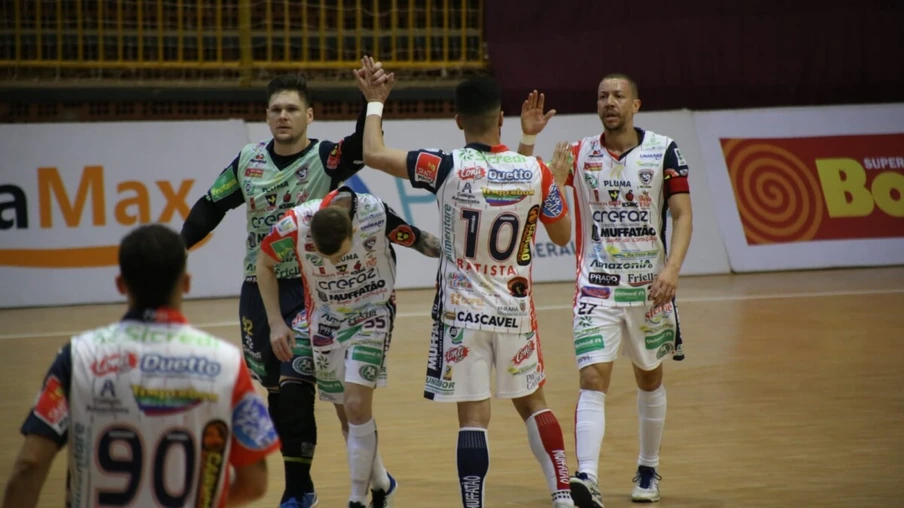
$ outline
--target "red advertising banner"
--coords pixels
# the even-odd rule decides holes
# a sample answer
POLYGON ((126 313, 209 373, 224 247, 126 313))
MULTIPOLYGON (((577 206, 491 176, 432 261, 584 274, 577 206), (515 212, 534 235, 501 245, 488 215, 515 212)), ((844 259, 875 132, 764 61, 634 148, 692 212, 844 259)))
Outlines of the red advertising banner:
POLYGON ((885 134, 798 138, 752 139, 719 138, 739 213, 748 245, 769 244, 826 240, 904 237, 904 134, 885 134))

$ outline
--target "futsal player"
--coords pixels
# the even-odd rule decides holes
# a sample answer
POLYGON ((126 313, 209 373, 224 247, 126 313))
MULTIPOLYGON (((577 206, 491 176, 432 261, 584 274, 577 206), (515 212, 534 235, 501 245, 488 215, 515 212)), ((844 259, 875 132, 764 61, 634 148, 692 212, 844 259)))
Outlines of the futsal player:
MULTIPOLYGON (((614 362, 621 346, 632 359, 636 381, 640 447, 631 499, 636 502, 657 502, 660 498, 658 470, 667 403, 662 364, 663 358, 684 359, 675 297, 679 273, 692 237, 692 215, 687 163, 674 140, 666 136, 634 126, 634 116, 641 104, 636 83, 627 75, 618 73, 604 76, 597 89, 597 108, 604 132, 584 138, 573 145, 573 167, 566 183, 574 189, 578 221, 577 242, 578 275, 575 290, 573 324, 575 356, 580 373, 580 394, 576 410, 575 430, 578 471, 570 480, 573 498, 580 508, 601 508, 603 504, 598 485, 599 454, 605 431, 605 402, 614 362), (670 253, 666 249, 666 213, 671 213, 673 227, 670 253)), ((522 123, 526 136, 519 147, 520 154, 532 155, 535 135, 545 127, 543 107, 532 93, 523 112, 522 123)))
POLYGON ((257 276, 264 305, 271 323, 271 340, 273 352, 281 360, 289 360, 296 334, 280 320, 280 297, 274 268, 287 259, 299 259, 308 299, 308 316, 317 382, 321 399, 335 404, 346 437, 351 480, 348 508, 364 508, 369 487, 372 482, 372 508, 389 507, 397 490, 397 482, 386 470, 377 450, 378 436, 372 410, 374 388, 386 385, 386 363, 396 311, 395 298, 396 255, 392 244, 412 248, 429 257, 439 257, 438 238, 407 223, 377 197, 344 187, 319 200, 311 200, 288 211, 261 243, 262 256, 257 259, 257 276))
POLYGON ((369 102, 364 141, 364 155, 366 164, 436 194, 441 216, 442 246, 433 311, 434 326, 430 344, 424 397, 431 400, 457 403, 459 420, 457 459, 462 505, 468 508, 485 506, 484 488, 489 466, 487 430, 490 420, 491 376, 495 370, 495 396, 511 400, 526 425, 530 448, 541 466, 555 507, 572 506, 562 431, 554 414, 548 408, 543 393, 545 374, 532 293, 531 269, 536 228, 542 223, 554 243, 565 246, 570 240, 571 226, 566 203, 555 179, 557 175, 563 183, 568 171, 567 144, 562 145, 551 161, 552 171, 541 161, 514 153, 499 143, 502 123, 501 92, 496 82, 488 77, 469 78, 456 87, 456 123, 464 132, 466 147, 447 153, 434 150, 404 151, 385 147, 380 126, 383 106, 394 83, 394 74, 383 81, 384 72, 368 57, 363 61, 365 73, 357 75, 358 85, 369 102))
POLYGON ((224 169, 205 195, 193 207, 183 226, 182 235, 189 248, 213 231, 228 211, 245 205, 247 220, 246 254, 244 260, 244 282, 241 289, 239 311, 245 358, 253 376, 267 389, 269 410, 281 438, 286 481, 281 508, 311 508, 319 503, 310 473, 317 437, 314 409, 315 389, 311 346, 301 335, 306 322, 304 294, 297 261, 290 256, 275 268, 280 294, 282 322, 290 326, 294 325, 299 336, 290 360, 282 362, 273 354, 270 344, 270 326, 259 292, 255 271, 261 241, 286 210, 310 199, 320 199, 362 168, 363 107, 354 133, 338 142, 310 139, 307 130, 314 118, 310 93, 303 78, 293 75, 283 75, 272 80, 267 87, 268 106, 266 116, 273 139, 246 145, 232 162, 224 169))
POLYGON ((118 288, 128 298, 128 309, 122 320, 72 337, 58 352, 21 430, 25 437, 6 487, 3 508, 35 508, 52 463, 61 448, 69 447, 66 505, 75 508, 102 506, 179 506, 208 507, 241 506, 264 496, 267 486, 266 456, 278 450, 279 440, 262 399, 256 394, 239 348, 191 326, 180 312, 183 292, 189 291, 185 245, 177 233, 162 225, 144 225, 133 230, 120 242, 118 288))

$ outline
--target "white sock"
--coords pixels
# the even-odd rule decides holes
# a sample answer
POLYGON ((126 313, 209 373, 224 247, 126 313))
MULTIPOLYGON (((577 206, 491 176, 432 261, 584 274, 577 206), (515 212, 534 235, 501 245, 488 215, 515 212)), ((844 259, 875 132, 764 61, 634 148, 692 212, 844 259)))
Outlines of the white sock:
POLYGON ((594 481, 598 480, 599 457, 602 443, 605 433, 605 400, 606 394, 598 391, 581 389, 575 415, 576 422, 575 427, 576 454, 578 462, 578 471, 588 474, 594 481))
POLYGON ((371 477, 372 487, 375 490, 379 490, 388 491, 391 485, 387 471, 385 468, 380 455, 378 451, 376 451, 371 477))
MULTIPOLYGON (((374 464, 371 477, 372 488, 376 490, 381 490, 388 491, 391 486, 387 470, 385 468, 378 450, 377 449, 375 456, 374 464)), ((348 432, 342 431, 346 444, 348 441, 348 432)))
POLYGON ((351 495, 348 501, 367 504, 368 489, 377 447, 377 439, 375 423, 373 419, 360 425, 349 424, 349 433, 347 443, 349 465, 351 480, 351 495))
POLYGON ((640 454, 638 460, 638 465, 653 467, 659 467, 660 450, 666 413, 667 401, 665 387, 661 386, 655 390, 649 392, 638 389, 637 403, 639 422, 640 454))

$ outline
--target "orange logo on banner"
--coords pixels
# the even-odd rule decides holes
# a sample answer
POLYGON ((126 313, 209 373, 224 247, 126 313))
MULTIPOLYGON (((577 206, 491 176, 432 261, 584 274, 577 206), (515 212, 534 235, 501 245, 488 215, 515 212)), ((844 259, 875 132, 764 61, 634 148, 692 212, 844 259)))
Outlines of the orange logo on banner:
MULTIPOLYGON (((63 217, 63 224, 69 228, 79 227, 85 215, 91 216, 91 226, 102 227, 108 223, 107 198, 104 183, 104 168, 100 166, 85 166, 78 185, 71 199, 57 168, 37 168, 39 228, 55 230, 52 210, 55 204, 63 217)), ((187 200, 194 180, 182 180, 175 188, 170 181, 161 180, 153 183, 166 202, 157 217, 151 217, 149 186, 134 180, 119 182, 116 187, 117 194, 113 208, 113 218, 118 225, 127 226, 149 223, 153 219, 159 223, 169 223, 177 213, 185 220, 190 210, 187 200)), ((10 266, 40 268, 75 268, 113 266, 118 265, 118 245, 47 249, 0 249, 0 266, 10 266)), ((21 188, 11 185, 1 185, 0 194, 10 194, 12 201, 0 203, 0 229, 27 229, 35 224, 29 220, 25 193, 21 188), (11 219, 5 219, 2 213, 7 209, 14 211, 11 219)), ((194 246, 192 251, 210 240, 211 234, 194 246)))
POLYGON ((801 138, 753 139, 720 139, 736 202, 748 245, 826 240, 904 237, 904 134, 801 138))

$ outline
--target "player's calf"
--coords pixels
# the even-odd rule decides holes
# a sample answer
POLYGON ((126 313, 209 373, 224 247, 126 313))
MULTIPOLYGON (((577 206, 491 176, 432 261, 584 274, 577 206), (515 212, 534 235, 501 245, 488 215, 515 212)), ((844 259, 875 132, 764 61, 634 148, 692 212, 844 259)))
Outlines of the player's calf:
POLYGON ((531 449, 542 469, 555 506, 573 506, 570 490, 569 479, 569 474, 562 430, 556 417, 546 406, 542 388, 538 388, 535 392, 527 396, 512 400, 522 419, 528 411, 533 411, 525 419, 531 449))
POLYGON ((294 497, 299 502, 314 492, 314 487, 310 472, 317 439, 317 430, 314 409, 315 387, 310 383, 284 379, 280 385, 276 415, 277 426, 282 446, 281 450, 284 460, 286 487, 282 502, 286 502, 294 497))

